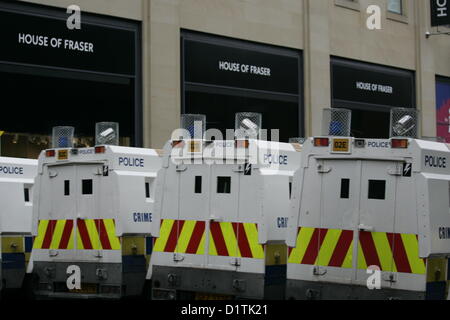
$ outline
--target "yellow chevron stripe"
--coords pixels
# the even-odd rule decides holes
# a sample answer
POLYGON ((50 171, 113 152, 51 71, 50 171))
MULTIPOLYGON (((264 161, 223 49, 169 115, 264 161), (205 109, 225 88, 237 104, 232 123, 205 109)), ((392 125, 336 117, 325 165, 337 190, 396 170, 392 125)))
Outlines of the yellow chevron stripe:
POLYGON ((419 245, 418 240, 415 234, 402 234, 401 236, 406 252, 413 275, 414 274, 426 274, 426 269, 424 261, 419 256, 419 245))
POLYGON ((313 234, 315 230, 315 228, 302 227, 299 233, 298 234, 296 246, 292 251, 288 261, 288 263, 291 263, 300 264, 302 261, 306 252, 308 246, 311 240, 313 234))
POLYGON ((237 241, 237 234, 236 236, 231 222, 223 222, 219 224, 219 225, 222 231, 222 232, 229 256, 236 257, 241 257, 237 241))
POLYGON ((212 235, 211 229, 210 228, 209 235, 209 250, 208 254, 213 256, 217 256, 218 255, 214 240, 213 236, 212 235))
POLYGON ((167 242, 175 220, 172 220, 164 219, 161 225, 160 232, 160 237, 156 239, 153 251, 158 252, 164 252, 165 247, 167 242))
POLYGON ((365 258, 362 248, 362 247, 360 243, 358 243, 358 269, 368 270, 366 269, 368 268, 365 258))
POLYGON ((263 259, 265 258, 264 254, 264 250, 263 246, 259 243, 257 227, 255 223, 244 223, 243 225, 245 230, 250 247, 252 254, 253 258, 256 259, 263 259))
POLYGON ((196 223, 196 221, 185 221, 184 223, 181 231, 179 231, 179 235, 176 248, 175 251, 177 253, 186 253, 187 248, 190 240, 192 236, 196 223))
POLYGON ((350 244, 349 249, 347 253, 345 258, 344 259, 342 266, 342 268, 351 269, 353 268, 353 247, 354 241, 352 241, 351 246, 350 244))
POLYGON ((205 245, 206 231, 204 231, 201 240, 199 244, 199 246, 196 253, 198 255, 204 255, 205 253, 205 245))
POLYGON ((84 250, 83 242, 82 242, 80 233, 78 229, 78 226, 77 228, 77 250, 84 250))
POLYGON ((105 219, 103 220, 108 237, 111 247, 112 250, 121 250, 121 243, 119 238, 116 234, 114 219, 105 219))
POLYGON ((319 266, 328 266, 330 262, 332 256, 334 252, 340 236, 342 234, 342 230, 335 230, 329 229, 326 235, 322 245, 319 252, 316 263, 319 266))
POLYGON ((51 241, 50 248, 51 249, 56 250, 60 247, 59 246, 62 236, 63 232, 66 221, 67 220, 58 220, 56 223, 55 228, 53 233, 53 237, 51 241))
POLYGON ((73 225, 69 239, 68 245, 67 246, 67 250, 73 250, 74 248, 74 232, 76 221, 74 221, 74 225, 73 225))
POLYGON ((36 249, 41 249, 44 240, 45 234, 46 231, 49 223, 49 220, 40 220, 38 223, 38 234, 33 244, 33 248, 36 249))
POLYGON ((394 268, 394 264, 393 253, 387 237, 387 233, 383 232, 373 232, 371 233, 377 253, 381 266, 380 266, 382 271, 393 272, 394 268))
POLYGON ((89 236, 92 246, 93 250, 102 250, 102 248, 99 236, 95 222, 93 219, 86 219, 85 222, 86 226, 89 236))

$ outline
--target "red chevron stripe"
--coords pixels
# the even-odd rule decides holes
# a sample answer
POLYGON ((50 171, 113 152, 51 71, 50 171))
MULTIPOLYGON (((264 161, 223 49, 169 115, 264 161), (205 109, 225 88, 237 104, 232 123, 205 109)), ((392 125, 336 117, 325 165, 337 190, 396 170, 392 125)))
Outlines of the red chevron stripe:
POLYGON ((47 226, 47 228, 45 234, 44 241, 43 239, 42 249, 49 249, 52 241, 54 231, 57 221, 58 220, 50 220, 47 226))
POLYGON ((205 230, 205 222, 203 221, 197 221, 195 226, 190 240, 187 248, 186 251, 187 254, 196 254, 196 253, 198 249, 205 230))
POLYGON ((288 247, 288 256, 289 258, 294 248, 292 247, 288 247))
POLYGON ((389 241, 394 257, 394 259, 397 269, 398 272, 405 273, 412 273, 412 271, 403 242, 401 236, 401 234, 395 234, 389 233, 387 234, 389 241))
POLYGON ((179 234, 182 229, 184 222, 183 220, 176 220, 173 224, 172 229, 171 231, 165 247, 164 252, 174 252, 176 248, 179 234))
POLYGON ((361 231, 359 235, 361 247, 366 261, 367 266, 377 266, 380 268, 382 267, 377 253, 375 245, 372 236, 373 235, 369 232, 361 231))
POLYGON ((77 220, 77 225, 79 232, 83 245, 84 249, 89 250, 93 249, 87 228, 84 220, 80 219, 77 220))
POLYGON ((316 228, 313 234, 309 244, 302 261, 301 264, 310 265, 314 265, 318 255, 320 249, 322 245, 326 235, 328 231, 328 229, 322 229, 316 228))
POLYGON ((330 260, 329 265, 331 267, 342 267, 342 265, 347 254, 351 244, 353 241, 353 231, 345 230, 343 230, 337 243, 336 247, 330 260))
POLYGON ((248 238, 245 231, 244 226, 242 223, 232 223, 233 229, 238 241, 238 245, 240 250, 241 256, 245 258, 253 258, 252 252, 250 247, 248 238))
POLYGON ((99 235, 101 244, 103 249, 106 250, 111 250, 112 248, 109 239, 107 231, 103 220, 101 219, 96 219, 95 222, 96 227, 99 235))
POLYGON ((61 240, 59 245, 59 249, 65 250, 68 246, 71 234, 72 234, 73 226, 73 220, 67 220, 64 227, 61 240))
POLYGON ((211 222, 210 226, 211 232, 212 237, 218 254, 220 256, 229 256, 229 255, 225 242, 223 234, 221 230, 220 225, 218 222, 211 222))

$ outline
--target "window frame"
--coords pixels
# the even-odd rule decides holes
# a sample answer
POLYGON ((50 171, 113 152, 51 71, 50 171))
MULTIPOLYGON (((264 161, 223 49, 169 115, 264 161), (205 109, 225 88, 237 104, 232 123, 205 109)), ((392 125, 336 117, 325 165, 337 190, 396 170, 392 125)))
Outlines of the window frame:
POLYGON ((409 9, 407 0, 400 0, 401 9, 401 13, 393 12, 395 11, 390 11, 389 8, 388 2, 386 2, 386 16, 388 20, 391 20, 407 24, 409 23, 408 10, 409 9))
POLYGON ((359 0, 334 0, 335 7, 336 6, 341 7, 357 11, 361 11, 361 5, 359 0))

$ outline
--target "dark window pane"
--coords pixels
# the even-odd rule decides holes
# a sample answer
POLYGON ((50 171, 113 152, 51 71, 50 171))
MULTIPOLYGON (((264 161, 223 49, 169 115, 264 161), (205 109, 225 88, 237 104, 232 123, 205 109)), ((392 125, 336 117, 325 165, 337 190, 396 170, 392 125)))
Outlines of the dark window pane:
POLYGON ((89 179, 90 180, 82 180, 82 194, 85 195, 92 195, 93 193, 93 180, 89 179))
POLYGON ((292 182, 289 182, 289 199, 291 199, 292 189, 292 182))
POLYGON ((369 180, 369 193, 368 198, 370 199, 381 200, 385 200, 386 194, 386 181, 384 180, 369 180))
POLYGON ((64 183, 64 194, 65 196, 69 196, 70 194, 70 182, 69 180, 65 180, 64 183))
POLYGON ((150 198, 150 186, 149 182, 146 182, 145 185, 145 190, 146 198, 150 198))
POLYGON ((196 176, 195 179, 195 193, 198 194, 202 193, 202 177, 200 176, 196 176))
POLYGON ((30 202, 29 188, 24 188, 24 196, 25 202, 30 202))
POLYGON ((343 199, 349 199, 350 181, 350 179, 342 179, 341 182, 341 196, 339 196, 343 199))
POLYGON ((231 193, 231 177, 218 177, 217 184, 217 193, 222 194, 227 194, 231 193))

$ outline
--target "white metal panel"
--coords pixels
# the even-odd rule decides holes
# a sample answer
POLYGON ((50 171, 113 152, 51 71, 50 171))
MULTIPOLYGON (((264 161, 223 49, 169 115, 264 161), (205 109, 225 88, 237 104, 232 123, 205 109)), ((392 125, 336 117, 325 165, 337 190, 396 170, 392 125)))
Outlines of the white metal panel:
MULTIPOLYGON (((362 166, 360 194, 359 223, 360 232, 358 236, 361 237, 361 232, 373 232, 394 233, 395 212, 395 208, 397 189, 397 181, 398 177, 388 173, 398 166, 396 162, 384 161, 363 161, 362 166), (369 180, 385 181, 385 199, 369 199, 369 180)), ((361 270, 357 269, 357 273, 356 280, 365 283, 369 276, 366 270, 361 270)), ((393 283, 386 281, 387 276, 382 276, 381 286, 384 288, 390 288, 393 283)), ((388 260, 386 268, 389 270, 394 270, 394 259, 391 255, 388 260)), ((360 253, 354 256, 358 259, 360 253)), ((391 272, 382 272, 382 274, 388 274, 391 272)))
POLYGON ((327 235, 323 241, 323 246, 336 246, 337 239, 328 238, 329 234, 332 234, 333 230, 353 231, 353 244, 349 248, 352 257, 350 265, 342 267, 328 266, 332 262, 329 254, 330 250, 322 250, 318 251, 317 264, 321 269, 317 278, 323 281, 346 283, 350 283, 354 279, 354 275, 356 255, 355 244, 357 240, 357 228, 359 217, 359 205, 361 170, 361 162, 357 160, 328 160, 321 161, 322 167, 322 184, 320 198, 321 196, 321 229, 327 229, 327 235), (341 198, 342 181, 344 178, 349 180, 348 198, 341 198))
MULTIPOLYGON (((210 179, 210 221, 219 223, 222 222, 239 222, 239 206, 240 184, 240 175, 237 171, 238 167, 237 165, 224 165, 212 165, 210 179), (230 189, 230 193, 218 193, 218 187, 219 177, 229 177, 231 182, 230 189)), ((233 265, 233 262, 238 255, 237 248, 235 252, 228 252, 229 256, 218 256, 210 255, 208 250, 207 263, 208 267, 213 269, 230 270, 236 271, 236 265, 233 265)), ((211 234, 208 243, 208 249, 211 241, 211 234)))
POLYGON ((32 205, 33 189, 34 179, 20 179, 0 178, 0 193, 1 205, 2 207, 0 211, 0 234, 31 234, 32 228, 32 205), (29 191, 29 201, 25 203, 24 190, 26 187, 29 191))
POLYGON ((110 173, 110 178, 105 177, 101 178, 103 182, 101 191, 102 197, 102 212, 103 218, 117 218, 116 231, 117 236, 128 235, 152 235, 155 228, 154 223, 157 230, 160 223, 159 215, 154 212, 155 192, 155 177, 144 173, 135 174, 127 171, 115 171, 110 173), (111 189, 111 184, 117 186, 117 196, 118 206, 114 208, 112 200, 114 196, 109 192, 105 195, 105 191, 111 189), (146 182, 149 186, 149 198, 146 197, 146 182), (104 214, 109 211, 111 214, 104 214))
POLYGON ((261 243, 270 242, 285 242, 287 226, 289 221, 289 210, 290 206, 289 189, 290 177, 286 175, 270 175, 268 176, 262 175, 263 185, 263 195, 262 199, 263 203, 263 215, 261 220, 261 224, 265 224, 265 228, 261 228, 260 234, 261 232, 260 239, 264 241, 261 243))
POLYGON ((449 182, 450 180, 450 175, 441 175, 423 174, 428 183, 428 190, 429 206, 428 210, 429 214, 430 235, 429 233, 430 249, 429 255, 450 255, 450 202, 449 198, 450 186, 449 182))
POLYGON ((78 210, 76 202, 78 190, 78 186, 76 172, 76 167, 72 165, 65 166, 45 166, 42 176, 40 177, 42 180, 40 186, 42 189, 40 193, 40 197, 39 220, 53 220, 72 219, 77 218, 78 210), (65 181, 69 181, 69 195, 64 195, 64 185, 65 181))
MULTIPOLYGON (((320 215, 321 201, 320 197, 322 188, 322 174, 317 169, 319 164, 315 158, 311 155, 302 157, 302 166, 294 176, 293 186, 291 200, 290 221, 288 226, 287 239, 287 245, 291 247, 296 247, 299 227, 320 228, 321 222, 320 215)), ((314 266, 297 264, 298 263, 287 263, 287 278, 290 279, 312 281, 318 281, 313 272, 314 266)))
MULTIPOLYGON (((205 267, 207 251, 209 240, 209 236, 208 232, 209 228, 209 218, 210 198, 211 192, 210 166, 192 165, 188 165, 185 171, 179 173, 180 185, 179 184, 180 195, 179 199, 174 199, 174 201, 180 201, 179 206, 179 220, 188 221, 204 222, 205 226, 204 237, 205 237, 204 250, 205 250, 203 255, 197 254, 186 254, 177 249, 177 253, 181 254, 183 260, 175 264, 190 267, 205 267), (196 194, 195 189, 196 177, 201 177, 201 192, 196 194)), ((183 239, 179 239, 181 246, 186 246, 190 239, 183 239)), ((186 229, 186 224, 182 227, 186 229)), ((179 234, 184 230, 179 230, 179 234)))

